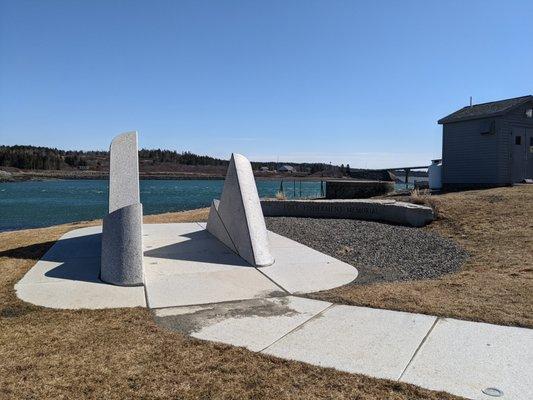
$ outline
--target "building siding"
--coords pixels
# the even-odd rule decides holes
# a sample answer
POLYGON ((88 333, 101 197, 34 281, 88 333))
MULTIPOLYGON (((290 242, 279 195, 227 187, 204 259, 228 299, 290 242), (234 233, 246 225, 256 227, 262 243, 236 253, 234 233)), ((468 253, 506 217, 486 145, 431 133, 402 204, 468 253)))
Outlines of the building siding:
MULTIPOLYGON (((443 126, 443 183, 444 187, 462 186, 466 187, 498 185, 503 183, 499 178, 499 158, 498 154, 499 140, 498 133, 488 134, 481 134, 487 123, 487 119, 479 119, 477 120, 463 121, 445 124, 443 126)), ((496 127, 499 123, 495 117, 490 120, 496 120, 496 127)))
MULTIPOLYGON (((499 174, 501 179, 505 180, 506 183, 511 184, 512 182, 512 130, 513 126, 524 126, 533 129, 533 118, 526 118, 525 113, 526 109, 533 108, 533 100, 513 110, 501 118, 501 121, 499 131, 499 159, 500 167, 499 174)), ((533 155, 529 153, 529 160, 530 166, 533 162, 533 155)))

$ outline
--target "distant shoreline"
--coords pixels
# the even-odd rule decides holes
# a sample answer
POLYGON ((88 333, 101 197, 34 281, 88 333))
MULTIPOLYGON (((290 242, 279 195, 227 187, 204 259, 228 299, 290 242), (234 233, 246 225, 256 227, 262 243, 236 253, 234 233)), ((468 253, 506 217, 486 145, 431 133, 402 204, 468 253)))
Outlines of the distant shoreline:
MULTIPOLYGON (((60 180, 108 180, 110 175, 106 172, 94 171, 66 170, 23 170, 12 168, 0 167, 0 183, 5 182, 39 181, 60 180)), ((310 175, 306 173, 299 172, 295 173, 282 173, 271 171, 267 172, 261 171, 254 171, 254 177, 259 180, 316 181, 335 179, 380 180, 386 180, 379 170, 353 170, 352 177, 345 176, 341 177, 326 173, 322 177, 318 173, 310 175)), ((141 170, 138 177, 142 180, 225 180, 225 171, 220 173, 215 173, 163 171, 145 171, 141 170)), ((419 171, 411 171, 410 178, 422 178, 421 180, 427 179, 427 173, 419 171)), ((395 178, 403 178, 403 174, 398 173, 395 178)), ((397 183, 399 179, 395 179, 397 183)))
MULTIPOLYGON (((59 180, 109 180, 109 174, 90 171, 34 171, 22 171, 12 172, 0 171, 0 182, 48 181, 59 180)), ((148 173, 140 172, 139 177, 140 180, 225 180, 225 175, 194 174, 172 173, 148 173)), ((316 181, 332 179, 332 177, 303 176, 288 174, 284 175, 272 173, 270 176, 263 173, 254 175, 257 180, 289 180, 316 181)))

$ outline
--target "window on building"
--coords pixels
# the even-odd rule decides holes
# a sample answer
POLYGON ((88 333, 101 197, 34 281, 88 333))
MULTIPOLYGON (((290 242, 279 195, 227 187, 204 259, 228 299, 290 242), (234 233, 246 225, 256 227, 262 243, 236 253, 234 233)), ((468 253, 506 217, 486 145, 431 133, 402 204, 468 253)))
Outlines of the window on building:
POLYGON ((495 121, 493 120, 481 120, 480 123, 480 133, 483 135, 487 135, 495 133, 495 121))
POLYGON ((521 136, 516 136, 515 139, 515 145, 521 145, 521 136))

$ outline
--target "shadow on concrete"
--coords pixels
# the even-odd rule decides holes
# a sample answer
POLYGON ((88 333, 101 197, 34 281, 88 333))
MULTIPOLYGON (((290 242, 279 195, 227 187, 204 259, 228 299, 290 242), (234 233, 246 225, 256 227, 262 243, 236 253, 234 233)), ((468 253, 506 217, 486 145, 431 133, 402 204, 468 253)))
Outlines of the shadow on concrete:
MULTIPOLYGON (((68 238, 29 245, 7 250, 0 252, 0 257, 4 257, 61 263, 43 274, 47 277, 68 280, 108 284, 99 279, 100 273, 101 251, 101 234, 97 233, 78 237, 68 238)), ((144 256, 164 259, 210 263, 235 267, 253 267, 206 231, 202 230, 183 235, 187 240, 144 252, 144 256)))
POLYGON ((61 239, 57 241, 50 241, 23 246, 6 250, 0 252, 0 257, 50 262, 61 263, 61 264, 45 272, 43 276, 68 280, 104 283, 99 279, 100 269, 101 234, 93 234, 83 236, 70 238, 61 239))
POLYGON ((99 279, 100 273, 100 258, 74 259, 69 259, 63 262, 58 266, 48 271, 44 274, 46 277, 77 281, 107 284, 99 279))
POLYGON ((227 247, 216 238, 206 231, 204 230, 181 235, 190 239, 185 241, 172 244, 144 252, 144 257, 150 257, 164 259, 199 262, 241 267, 253 267, 227 247))
POLYGON ((40 260, 60 262, 67 258, 84 257, 100 257, 101 245, 101 234, 94 234, 92 235, 63 239, 56 241, 50 241, 38 243, 0 251, 0 257, 34 260, 36 261, 40 260), (76 253, 83 255, 76 255, 76 253))
POLYGON ((78 237, 68 238, 58 240, 44 255, 40 260, 47 261, 61 262, 69 259, 90 258, 100 258, 101 254, 101 234, 97 233, 78 237))
POLYGON ((100 272, 101 248, 101 233, 88 235, 58 240, 55 244, 41 259, 43 261, 62 263, 43 274, 47 277, 69 280, 90 282, 106 284, 99 279, 100 272))
POLYGON ((2 257, 20 259, 34 260, 37 261, 41 259, 44 253, 50 249, 57 241, 46 241, 48 242, 37 243, 25 246, 23 246, 6 250, 0 252, 0 258, 2 257))

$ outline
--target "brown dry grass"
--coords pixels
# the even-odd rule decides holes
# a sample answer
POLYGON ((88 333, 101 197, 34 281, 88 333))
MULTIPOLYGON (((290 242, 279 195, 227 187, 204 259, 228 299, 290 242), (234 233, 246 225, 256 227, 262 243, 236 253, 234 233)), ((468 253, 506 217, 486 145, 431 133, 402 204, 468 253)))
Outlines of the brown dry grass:
POLYGON ((411 193, 405 200, 412 203, 420 205, 424 205, 428 206, 432 208, 436 217, 439 218, 439 211, 437 202, 433 199, 437 196, 432 196, 428 189, 421 189, 415 188, 411 193))
POLYGON ((201 209, 191 210, 177 213, 167 213, 155 215, 148 215, 143 218, 144 223, 159 223, 182 222, 199 222, 206 221, 209 213, 209 208, 205 208, 201 209))
MULTIPOLYGON (((457 399, 451 395, 424 390, 411 385, 366 377, 279 359, 250 352, 244 349, 194 340, 157 326, 148 310, 142 308, 101 310, 53 310, 31 305, 18 300, 12 287, 62 234, 72 229, 97 223, 97 221, 0 234, 0 399, 287 399, 393 399, 397 400, 418 399, 457 399)), ((206 219, 207 210, 145 217, 146 222, 171 222, 206 219)))
POLYGON ((431 197, 431 201, 439 211, 439 219, 425 228, 455 240, 470 252, 471 256, 459 272, 431 280, 376 284, 364 286, 347 286, 315 294, 310 297, 341 303, 414 312, 506 325, 512 325, 533 328, 533 184, 486 190, 451 193, 431 197))

